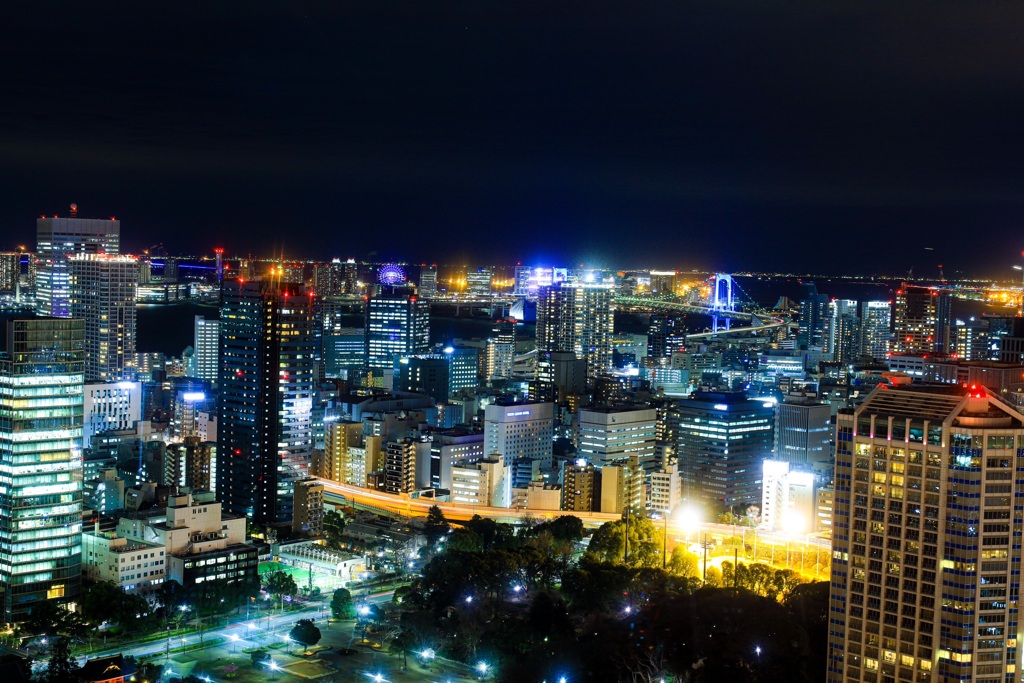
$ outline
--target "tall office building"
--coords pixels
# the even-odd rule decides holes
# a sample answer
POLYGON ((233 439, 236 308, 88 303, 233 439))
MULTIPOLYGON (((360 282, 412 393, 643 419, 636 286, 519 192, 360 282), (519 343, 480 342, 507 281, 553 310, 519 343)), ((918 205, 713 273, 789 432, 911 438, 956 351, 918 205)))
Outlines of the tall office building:
POLYGON ((612 355, 611 343, 614 321, 611 305, 613 294, 613 284, 571 283, 563 282, 542 288, 538 294, 536 336, 538 356, 553 352, 570 352, 587 361, 589 382, 609 369, 612 355))
POLYGON ((67 259, 68 288, 69 316, 85 321, 86 377, 87 381, 130 380, 135 377, 134 358, 136 346, 136 297, 139 275, 139 263, 135 257, 104 254, 74 254, 67 259))
POLYGON ((748 398, 742 393, 696 392, 691 398, 678 401, 673 412, 677 423, 674 428, 677 438, 677 453, 684 501, 695 503, 703 502, 715 511, 761 503, 760 481, 762 462, 771 456, 772 444, 773 408, 770 402, 748 398))
POLYGON ((470 296, 485 297, 490 296, 491 292, 492 276, 492 270, 488 267, 482 267, 475 270, 470 270, 466 276, 466 294, 470 296))
POLYGON ((894 321, 894 352, 909 355, 932 354, 950 354, 951 295, 950 291, 933 287, 920 286, 903 283, 896 297, 894 321))
POLYGON ((856 409, 841 410, 838 416, 827 680, 831 683, 902 681, 1003 683, 1019 680, 1024 650, 1020 645, 1018 598, 1020 589, 1022 502, 1024 494, 1024 414, 982 387, 880 386, 856 409))
POLYGON ((84 326, 82 320, 45 318, 17 318, 7 322, 6 349, 0 358, 0 476, 0 583, 3 587, 4 622, 22 621, 35 604, 48 600, 72 602, 80 592, 82 545, 83 465, 82 454, 84 363, 84 326))
POLYGON ((424 265, 420 271, 418 291, 419 296, 428 299, 434 298, 438 295, 437 276, 437 267, 433 265, 428 266, 424 265))
POLYGON ((270 281, 250 282, 225 282, 220 322, 221 364, 219 382, 218 427, 219 442, 218 494, 226 510, 264 524, 291 522, 294 482, 306 478, 313 444, 312 411, 316 349, 315 301, 295 287, 270 281))
POLYGON ((809 465, 826 465, 832 458, 832 442, 831 407, 820 403, 812 398, 785 396, 783 403, 776 405, 775 422, 775 459, 789 463, 809 465))
POLYGON ((861 322, 857 310, 858 301, 837 299, 829 302, 829 340, 828 349, 831 353, 833 361, 843 363, 852 363, 858 360, 860 351, 860 326, 861 322))
POLYGON ((798 331, 798 344, 800 349, 821 348, 826 348, 828 343, 826 333, 828 318, 829 300, 827 296, 818 293, 816 286, 813 282, 808 282, 801 285, 799 304, 800 315, 798 331))
POLYGON ((657 409, 638 406, 590 406, 580 409, 578 414, 577 443, 578 456, 599 467, 636 455, 640 465, 651 472, 662 463, 655 461, 657 422, 657 409))
POLYGON ((861 317, 860 354, 879 360, 884 359, 888 354, 890 346, 890 327, 892 311, 891 301, 861 301, 861 317))
POLYGON ((195 316, 192 366, 189 370, 189 376, 214 383, 218 380, 220 368, 219 337, 219 320, 209 320, 202 316, 195 316))
POLYGON ((393 371, 395 361, 404 356, 426 353, 429 348, 430 326, 429 303, 423 299, 386 286, 385 291, 367 300, 365 310, 364 350, 366 367, 371 370, 393 371))
POLYGON ((83 395, 83 435, 82 444, 83 448, 90 448, 93 437, 105 432, 134 430, 138 421, 142 419, 142 382, 94 382, 85 385, 83 395))
POLYGON ((120 242, 120 222, 112 218, 108 220, 77 218, 77 205, 72 205, 72 216, 67 218, 45 217, 37 218, 36 281, 37 313, 59 317, 70 317, 68 258, 76 254, 119 254, 120 242))

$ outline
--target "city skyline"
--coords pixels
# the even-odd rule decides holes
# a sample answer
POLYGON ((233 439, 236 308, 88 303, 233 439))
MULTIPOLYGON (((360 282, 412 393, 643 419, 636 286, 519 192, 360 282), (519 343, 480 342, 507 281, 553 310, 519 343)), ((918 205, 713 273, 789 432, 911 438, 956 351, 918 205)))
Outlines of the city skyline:
POLYGON ((852 7, 800 1, 778 9, 729 2, 697 7, 667 6, 626 13, 607 5, 510 7, 485 13, 469 2, 434 9, 386 3, 354 7, 272 5, 119 9, 116 14, 71 5, 56 14, 23 7, 8 17, 12 38, 1 51, 20 71, 3 79, 9 96, 0 111, 0 176, 6 191, 0 214, 9 248, 30 242, 32 216, 62 214, 73 200, 90 216, 115 215, 133 225, 124 250, 135 254, 160 241, 178 253, 208 242, 234 250, 316 257, 317 252, 382 260, 549 262, 698 267, 731 272, 756 269, 812 272, 823 263, 831 271, 898 272, 946 269, 946 273, 1001 274, 1022 249, 1011 241, 1022 214, 1020 140, 1015 118, 1024 64, 1013 41, 1024 18, 1021 8, 985 2, 944 12, 916 2, 852 7), (48 36, 47 53, 28 60, 39 34, 48 36), (970 234, 972 250, 950 246, 970 234), (840 241, 843 258, 827 253, 840 241))

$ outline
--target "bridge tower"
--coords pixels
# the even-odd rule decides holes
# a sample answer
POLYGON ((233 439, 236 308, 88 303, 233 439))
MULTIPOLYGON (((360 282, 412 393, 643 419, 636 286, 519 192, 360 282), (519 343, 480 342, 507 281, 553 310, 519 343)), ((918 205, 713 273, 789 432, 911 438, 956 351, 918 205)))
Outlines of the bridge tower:
POLYGON ((731 318, 724 314, 731 313, 734 309, 733 279, 730 274, 716 273, 712 276, 713 286, 713 291, 711 299, 712 331, 718 333, 720 326, 720 321, 724 325, 723 330, 729 330, 731 322, 731 318))

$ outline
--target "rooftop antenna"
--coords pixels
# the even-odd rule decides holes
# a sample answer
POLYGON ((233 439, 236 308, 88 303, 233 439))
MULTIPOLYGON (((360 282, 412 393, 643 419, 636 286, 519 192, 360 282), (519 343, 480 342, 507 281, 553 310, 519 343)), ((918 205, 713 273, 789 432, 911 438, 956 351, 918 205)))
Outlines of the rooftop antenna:
POLYGON ((77 218, 78 208, 76 203, 72 203, 70 206, 70 217, 73 218, 77 218))

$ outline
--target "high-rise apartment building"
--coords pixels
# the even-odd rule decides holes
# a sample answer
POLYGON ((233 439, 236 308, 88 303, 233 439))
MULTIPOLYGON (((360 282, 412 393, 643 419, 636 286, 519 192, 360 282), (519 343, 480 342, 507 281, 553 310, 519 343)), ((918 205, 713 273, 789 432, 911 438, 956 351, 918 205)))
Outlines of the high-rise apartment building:
POLYGON ((104 254, 76 254, 67 258, 68 292, 67 298, 70 317, 82 319, 85 323, 86 377, 87 381, 122 380, 135 379, 134 358, 136 346, 136 298, 139 276, 139 263, 135 257, 104 254))
POLYGON ((84 373, 84 326, 82 320, 45 318, 15 318, 7 323, 5 351, 0 357, 0 471, 0 583, 3 587, 4 622, 22 621, 36 604, 45 601, 73 602, 80 592, 82 549, 83 467, 81 444, 84 373))
POLYGON ((889 351, 891 334, 890 329, 892 310, 891 301, 862 301, 860 314, 861 322, 861 329, 860 354, 879 360, 886 358, 889 351))
POLYGON ((594 465, 581 459, 574 463, 566 463, 563 470, 562 503, 562 510, 578 512, 590 512, 594 509, 595 497, 595 492, 600 493, 600 475, 594 465))
POLYGON ((67 218, 45 217, 37 218, 36 278, 37 314, 59 317, 70 317, 68 258, 76 254, 119 254, 120 244, 120 222, 112 218, 108 220, 77 218, 77 206, 72 205, 72 216, 67 218))
POLYGON ((486 343, 485 354, 485 379, 490 380, 497 378, 508 378, 512 376, 516 349, 516 320, 503 320, 496 322, 486 343))
POLYGON ((843 363, 851 363, 858 360, 860 352, 860 319, 858 315, 858 301, 836 299, 829 303, 830 314, 828 327, 829 335, 828 349, 831 353, 833 361, 843 363))
POLYGON ((385 446, 383 455, 384 467, 384 492, 395 494, 409 493, 415 490, 417 463, 418 459, 430 457, 430 443, 414 438, 408 437, 398 441, 388 442, 385 446))
POLYGON ((826 295, 818 293, 816 286, 813 282, 808 282, 801 285, 799 304, 800 314, 797 343, 801 349, 826 348, 829 340, 826 334, 829 314, 829 300, 826 295))
POLYGON ((950 354, 951 294, 949 290, 903 283, 896 297, 894 321, 894 352, 909 355, 932 354, 950 354))
POLYGON ((677 438, 677 450, 684 501, 694 503, 702 502, 716 510, 761 503, 760 481, 762 461, 771 456, 772 445, 773 409, 771 402, 748 398, 742 393, 696 392, 691 398, 678 401, 673 412, 677 424, 674 428, 677 438))
POLYGON ((219 334, 219 320, 207 319, 203 316, 195 316, 192 364, 188 376, 214 383, 218 381, 220 369, 219 334))
POLYGON ((1024 651, 1020 646, 1018 600, 1020 586, 1022 499, 1024 492, 1024 414, 982 387, 880 386, 858 407, 838 414, 827 681, 831 683, 902 681, 1005 683, 1019 679, 1024 651))
POLYGON ((614 285, 603 283, 563 282, 542 288, 538 294, 536 336, 538 355, 553 352, 573 352, 579 358, 586 359, 589 382, 609 369, 612 352, 611 345, 614 322, 611 306, 614 285))
POLYGON ((365 366, 371 370, 392 372, 396 359, 405 356, 426 353, 429 349, 430 327, 429 303, 422 298, 402 292, 394 288, 385 287, 381 294, 370 298, 366 301, 365 326, 365 366))
POLYGON ((313 444, 312 411, 317 336, 314 300, 295 287, 269 281, 257 282, 226 281, 220 320, 221 364, 219 382, 218 431, 220 450, 218 493, 227 511, 250 517, 253 521, 266 524, 290 522, 294 482, 306 478, 313 444))
POLYGON ((647 356, 651 364, 666 364, 673 354, 683 352, 685 348, 685 326, 681 317, 671 313, 663 313, 655 312, 650 315, 647 349, 647 356))
POLYGON ((14 291, 18 288, 21 272, 21 259, 24 254, 20 252, 0 252, 0 291, 4 291, 9 292, 14 291))

